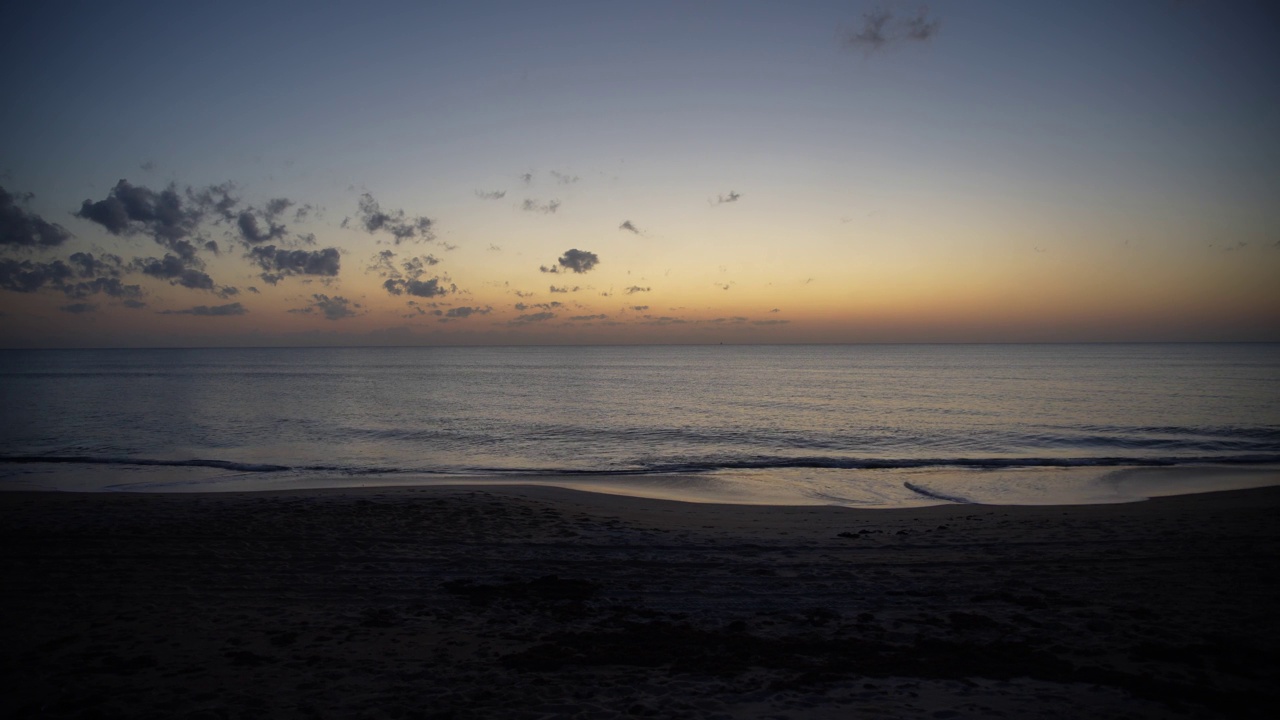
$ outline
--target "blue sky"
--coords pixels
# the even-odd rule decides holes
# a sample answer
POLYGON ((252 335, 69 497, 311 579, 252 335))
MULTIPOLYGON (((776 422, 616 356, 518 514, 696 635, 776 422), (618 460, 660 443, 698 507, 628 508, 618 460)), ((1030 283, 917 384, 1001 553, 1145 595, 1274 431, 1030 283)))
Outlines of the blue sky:
POLYGON ((333 3, 320 8, 308 3, 46 3, 13 9, 0 66, 11 100, 1 118, 0 184, 14 200, 9 216, 58 224, 69 237, 55 244, 7 240, 0 248, 0 335, 8 345, 215 344, 581 342, 817 342, 1003 340, 1276 340, 1280 319, 1280 109, 1276 22, 1266 3, 1151 2, 949 2, 932 3, 333 3), (268 269, 229 216, 204 212, 189 236, 200 249, 181 261, 211 281, 191 287, 145 268, 171 251, 141 223, 115 233, 79 212, 84 201, 104 201, 120 179, 152 191, 230 187, 239 211, 261 213, 272 198, 310 209, 270 242, 282 252, 338 251, 342 267, 326 274, 268 269), (137 291, 112 294, 73 283, 12 280, 78 252, 119 259, 106 273, 137 291), (386 212, 429 218, 431 231, 406 242, 362 229, 359 200, 366 193, 386 212), (541 273, 573 248, 599 257, 585 272, 541 273), (445 292, 406 293, 406 273, 445 292))

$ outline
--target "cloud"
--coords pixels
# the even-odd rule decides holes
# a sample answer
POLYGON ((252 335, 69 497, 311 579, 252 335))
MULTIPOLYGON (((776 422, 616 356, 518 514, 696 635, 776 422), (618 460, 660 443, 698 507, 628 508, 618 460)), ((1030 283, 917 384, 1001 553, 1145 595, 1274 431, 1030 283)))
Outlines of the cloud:
POLYGON ((565 185, 572 184, 578 182, 580 178, 576 175, 571 175, 553 170, 549 173, 558 184, 565 185))
POLYGON ((58 309, 64 312, 75 314, 79 314, 90 313, 96 311, 98 306, 96 304, 80 302, 61 306, 58 309))
POLYGON ((751 322, 751 324, 760 326, 777 325, 783 325, 788 324, 792 321, 784 319, 768 319, 764 320, 755 320, 751 322))
POLYGON ((518 177, 523 183, 527 185, 531 183, 534 177, 532 172, 526 172, 519 175, 518 177))
POLYGON ((372 235, 383 231, 393 236, 397 245, 405 241, 412 240, 430 241, 436 239, 433 231, 434 221, 424 216, 410 217, 403 210, 383 211, 377 201, 368 193, 364 193, 359 200, 358 209, 358 218, 365 231, 372 235))
POLYGON ((311 314, 319 311, 327 320, 339 320, 360 315, 355 310, 361 308, 361 305, 341 296, 330 296, 323 294, 313 294, 311 303, 303 307, 291 309, 287 312, 298 314, 311 314))
POLYGON ((171 315, 175 314, 201 316, 234 316, 247 314, 248 310, 242 306, 240 302, 228 303, 230 304, 211 306, 201 305, 182 310, 171 310, 159 311, 159 314, 171 315))
POLYGON ((482 199, 489 200, 498 200, 504 198, 506 194, 505 190, 500 191, 500 190, 487 191, 475 190, 476 196, 482 199))
POLYGON ((940 22, 929 17, 927 8, 921 8, 916 15, 897 21, 892 12, 885 9, 878 9, 864 14, 861 26, 845 35, 843 43, 846 47, 865 49, 868 53, 880 50, 886 46, 910 41, 921 42, 930 40, 939 32, 940 22))
POLYGON ((259 224, 259 218, 251 208, 243 211, 238 215, 236 223, 241 239, 249 245, 256 245, 266 242, 278 241, 285 237, 287 230, 286 226, 276 223, 269 219, 264 218, 263 222, 267 225, 265 230, 259 224))
POLYGON ((581 286, 575 286, 571 287, 567 286, 562 286, 558 287, 553 285, 549 287, 549 291, 554 294, 560 293, 561 294, 576 292, 581 290, 581 286))
POLYGON ((122 260, 118 256, 107 254, 97 258, 90 253, 74 253, 66 261, 38 262, 8 259, 0 260, 0 289, 24 293, 33 293, 47 287, 60 291, 70 298, 81 299, 99 293, 118 298, 134 298, 143 296, 142 288, 137 285, 125 285, 119 278, 124 266, 122 260))
POLYGON ((650 287, 631 286, 624 289, 624 294, 629 295, 637 293, 648 292, 652 291, 650 287))
POLYGON ((917 41, 925 41, 930 39, 937 34, 941 21, 931 20, 927 17, 928 12, 928 8, 921 8, 916 16, 906 21, 906 35, 907 39, 917 41))
POLYGON ((198 233, 200 225, 208 212, 215 212, 222 219, 229 220, 236 216, 233 209, 239 200, 231 196, 231 184, 210 187, 198 192, 189 189, 180 194, 174 185, 157 192, 143 186, 135 186, 121 178, 103 201, 84 200, 76 216, 97 223, 113 235, 149 234, 158 243, 185 259, 190 260, 194 258, 197 247, 185 239, 198 233))
POLYGON ((579 274, 588 272, 599 263, 599 258, 595 253, 576 249, 569 249, 558 260, 558 266, 541 266, 540 271, 546 273, 555 273, 562 272, 561 268, 579 274))
POLYGON ((451 283, 446 287, 441 278, 432 278, 428 280, 388 278, 382 285, 391 295, 399 295, 406 294, 411 296, 428 298, 441 296, 457 291, 456 285, 451 283))
POLYGON ((741 198, 741 194, 731 190, 726 197, 726 195, 719 195, 716 200, 712 202, 712 205, 717 205, 736 202, 741 198))
POLYGON ((625 220, 624 222, 619 225, 619 229, 629 231, 635 234, 642 234, 640 230, 629 220, 625 220))
POLYGON ((537 303, 533 304, 517 303, 513 306, 517 311, 524 311, 533 308, 538 308, 546 310, 550 310, 564 306, 560 301, 552 301, 545 303, 537 303))
POLYGON ((545 204, 541 204, 537 201, 532 199, 526 199, 522 202, 521 209, 527 212, 537 212, 545 214, 553 214, 557 211, 561 204, 559 200, 552 200, 545 204))
POLYGON ((650 309, 650 305, 636 305, 634 306, 630 306, 629 309, 637 312, 641 312, 646 311, 650 309))
POLYGON ((528 314, 520 315, 508 322, 508 325, 524 325, 534 323, 543 322, 555 318, 556 314, 552 312, 540 312, 528 314))
POLYGON ((481 315, 488 314, 492 311, 491 307, 480 308, 468 306, 462 306, 453 308, 445 312, 445 317, 452 318, 466 318, 475 315, 481 315))
POLYGON ((594 314, 592 315, 586 315, 572 316, 567 319, 571 321, 578 321, 589 322, 591 321, 607 319, 607 314, 594 314))
POLYGON ((329 277, 338 276, 340 269, 340 254, 337 248, 332 247, 314 251, 279 248, 273 245, 250 248, 248 257, 263 270, 260 276, 264 281, 274 285, 286 276, 293 275, 312 275, 329 277))
POLYGON ((39 215, 28 211, 22 206, 35 196, 30 193, 21 193, 15 196, 0 186, 0 246, 31 248, 45 248, 58 246, 72 237, 71 233, 59 225, 45 220, 39 215))

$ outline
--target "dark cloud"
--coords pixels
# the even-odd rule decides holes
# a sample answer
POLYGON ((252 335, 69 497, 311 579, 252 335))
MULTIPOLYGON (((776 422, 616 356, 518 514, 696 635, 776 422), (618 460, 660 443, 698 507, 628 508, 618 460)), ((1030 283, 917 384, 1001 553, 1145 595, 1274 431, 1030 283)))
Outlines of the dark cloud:
POLYGON ((902 19, 896 19, 891 11, 884 9, 878 9, 863 15, 861 26, 855 30, 848 32, 844 39, 845 47, 864 49, 869 53, 900 42, 914 41, 919 42, 930 40, 936 35, 940 27, 940 22, 929 17, 927 8, 921 8, 914 16, 902 19))
POLYGON ((522 204, 522 210, 529 212, 539 212, 545 214, 553 214, 557 211, 561 204, 559 200, 552 200, 545 204, 541 204, 537 201, 532 199, 525 199, 522 204))
POLYGON ((451 283, 446 286, 441 278, 433 278, 426 280, 389 278, 382 285, 390 294, 397 295, 407 294, 412 296, 428 298, 446 295, 457 291, 457 286, 451 283))
POLYGON ((608 316, 604 314, 594 314, 592 315, 582 315, 569 317, 568 320, 573 321, 580 321, 589 322, 591 321, 607 319, 608 316))
POLYGON ((285 225, 274 222, 267 218, 263 218, 264 227, 260 224, 258 216, 251 208, 239 214, 236 223, 241 239, 249 245, 257 245, 267 242, 277 242, 286 236, 287 230, 285 225))
POLYGON ((629 231, 635 234, 641 234, 641 232, 630 220, 626 220, 619 225, 619 229, 629 231))
POLYGON ((789 324, 791 320, 781 319, 769 319, 765 320, 758 320, 752 321, 753 325, 765 326, 770 325, 780 325, 789 324))
POLYGON ((327 320, 338 320, 359 315, 356 311, 361 305, 353 302, 342 296, 335 296, 331 297, 323 294, 313 294, 313 304, 307 308, 313 308, 323 314, 327 320))
POLYGON ((540 271, 547 273, 563 272, 560 268, 577 273, 586 273, 595 267, 599 262, 599 258, 595 253, 576 249, 569 249, 558 260, 558 266, 541 266, 540 271))
POLYGON ((504 198, 506 194, 506 190, 500 191, 498 190, 488 191, 475 190, 476 197, 487 200, 498 200, 504 198))
POLYGON ((492 311, 491 307, 481 308, 466 306, 452 308, 445 312, 445 317, 452 318, 466 318, 475 315, 483 315, 488 314, 492 311))
POLYGON ((512 292, 518 297, 522 298, 526 298, 534 296, 537 293, 526 291, 517 290, 512 292))
POLYGON ((35 196, 29 193, 13 195, 0 186, 0 246, 31 248, 41 248, 56 247, 72 237, 71 233, 55 223, 50 223, 37 214, 29 212, 22 206, 35 196))
POLYGON ((555 301, 544 303, 535 303, 533 304, 517 303, 513 306, 516 310, 522 312, 526 310, 536 308, 546 310, 551 310, 557 308, 563 307, 563 302, 555 301))
POLYGON ((708 322, 716 324, 743 324, 747 322, 748 318, 741 316, 735 316, 733 317, 720 317, 712 319, 708 322))
POLYGON ((73 268, 59 260, 47 263, 41 263, 24 260, 0 259, 0 289, 26 293, 36 292, 47 285, 60 287, 76 276, 73 268))
POLYGON ((64 312, 75 314, 79 314, 90 313, 96 311, 98 306, 96 304, 80 302, 61 306, 58 309, 64 312))
POLYGON ((645 305, 637 305, 635 306, 630 306, 630 310, 641 312, 649 310, 651 306, 645 305))
POLYGON ((681 318, 670 316, 661 316, 643 315, 644 320, 642 324, 659 325, 686 324, 689 322, 681 318))
POLYGON ((182 310, 171 310, 159 311, 159 314, 163 314, 170 315, 175 314, 201 316, 235 316, 247 314, 248 310, 242 306, 240 302, 229 303, 229 304, 213 306, 201 305, 182 310))
POLYGON ((118 298, 135 298, 143 296, 141 286, 124 284, 119 277, 125 267, 118 256, 107 254, 97 257, 89 253, 73 253, 66 262, 59 260, 46 263, 8 259, 0 260, 0 289, 26 293, 35 292, 47 287, 60 291, 70 298, 82 299, 99 293, 118 298))
POLYGON ((172 185, 158 192, 143 186, 134 186, 122 178, 102 201, 85 200, 75 216, 97 223, 113 235, 149 234, 155 241, 183 258, 190 259, 195 256, 195 246, 185 239, 198 233, 200 224, 208 212, 216 212, 223 220, 230 220, 234 215, 233 208, 239 201, 230 195, 230 185, 211 187, 197 193, 189 189, 182 194, 172 185))
POLYGON ((424 216, 410 217, 403 210, 383 211, 377 201, 368 193, 364 193, 359 200, 358 217, 364 229, 370 234, 385 232, 393 236, 396 244, 411 240, 430 241, 436 239, 433 230, 434 221, 424 216))
POLYGON ((251 248, 248 257, 264 270, 260 277, 265 281, 274 285, 287 275, 312 275, 329 277, 338 276, 340 269, 340 254, 337 248, 328 248, 314 251, 279 248, 274 245, 251 248))
POLYGON ((737 202, 741 197, 741 195, 735 191, 731 191, 726 195, 719 195, 716 200, 712 202, 713 205, 717 205, 737 202))
POLYGON ((554 294, 563 294, 581 291, 581 286, 575 286, 571 287, 567 286, 562 286, 558 287, 553 285, 549 287, 549 291, 554 294))
POLYGON ((650 287, 630 286, 624 290, 624 294, 629 295, 637 293, 648 292, 652 291, 650 287))
POLYGON ((580 178, 576 175, 571 175, 553 170, 549 173, 557 183, 563 185, 572 184, 578 182, 580 178))
POLYGON ((167 254, 162 258, 140 258, 134 260, 134 268, 149 276, 169 281, 173 285, 196 289, 215 291, 217 287, 211 276, 201 270, 190 266, 189 262, 178 256, 167 254))
POLYGON ((517 177, 526 185, 531 183, 534 177, 532 172, 525 172, 517 177))
POLYGON ((147 303, 136 299, 126 299, 121 303, 126 307, 132 309, 139 309, 147 307, 147 303))
POLYGON ((555 318, 556 314, 552 312, 537 312, 539 313, 524 314, 517 317, 508 322, 508 325, 524 325, 534 323, 543 322, 555 318))

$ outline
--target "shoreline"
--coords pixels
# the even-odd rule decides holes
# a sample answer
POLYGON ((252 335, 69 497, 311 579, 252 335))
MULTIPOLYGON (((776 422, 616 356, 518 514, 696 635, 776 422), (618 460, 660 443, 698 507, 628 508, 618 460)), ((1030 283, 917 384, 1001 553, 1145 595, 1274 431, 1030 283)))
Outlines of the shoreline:
POLYGON ((466 486, 212 493, 0 492, 1 593, 16 636, 0 652, 7 683, 0 710, 13 717, 72 717, 95 712, 143 717, 595 717, 1031 717, 1262 717, 1280 698, 1271 681, 1280 662, 1278 487, 1177 496, 1137 503, 1064 506, 943 505, 876 509, 688 503, 533 486, 466 486))
POLYGON ((846 470, 842 469, 787 469, 701 473, 608 474, 585 473, 397 474, 337 475, 292 470, 262 474, 228 473, 208 466, 53 463, 14 463, 0 486, 0 492, 59 492, 169 494, 228 494, 244 492, 332 491, 344 489, 458 487, 553 487, 609 495, 712 504, 799 506, 836 506, 873 509, 926 507, 937 504, 1022 506, 1111 504, 1141 501, 1152 498, 1264 487, 1280 487, 1280 464, 1197 464, 1170 466, 1026 467, 996 469, 955 468, 846 470), (43 487, 30 487, 37 475, 43 487))

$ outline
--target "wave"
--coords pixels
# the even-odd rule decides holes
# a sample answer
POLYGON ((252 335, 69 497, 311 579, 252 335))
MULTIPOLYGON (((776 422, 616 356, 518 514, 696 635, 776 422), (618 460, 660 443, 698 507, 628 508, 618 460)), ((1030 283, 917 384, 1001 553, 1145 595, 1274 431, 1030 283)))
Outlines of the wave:
POLYGON ((286 465, 197 458, 177 460, 133 457, 79 455, 36 455, 0 456, 0 463, 19 464, 67 464, 184 467, 204 467, 246 473, 306 472, 349 475, 398 475, 413 474, 549 476, 618 476, 709 473, 718 471, 803 469, 824 470, 879 470, 953 468, 988 470, 1020 468, 1129 467, 1168 467, 1188 465, 1259 465, 1280 464, 1280 454, 1141 457, 978 457, 900 458, 798 457, 761 456, 737 459, 718 458, 640 462, 591 468, 541 467, 494 467, 460 466, 451 467, 351 466, 324 464, 286 465))
POLYGON ((205 467, 245 472, 279 472, 294 469, 288 466, 256 463, 248 463, 211 459, 165 460, 158 459, 85 456, 0 456, 0 463, 14 463, 33 464, 44 463, 67 464, 86 464, 185 467, 205 467))
POLYGON ((933 490, 908 482, 903 482, 904 487, 920 495, 930 499, 941 500, 947 502, 961 504, 973 504, 973 501, 956 495, 952 495, 933 490))

